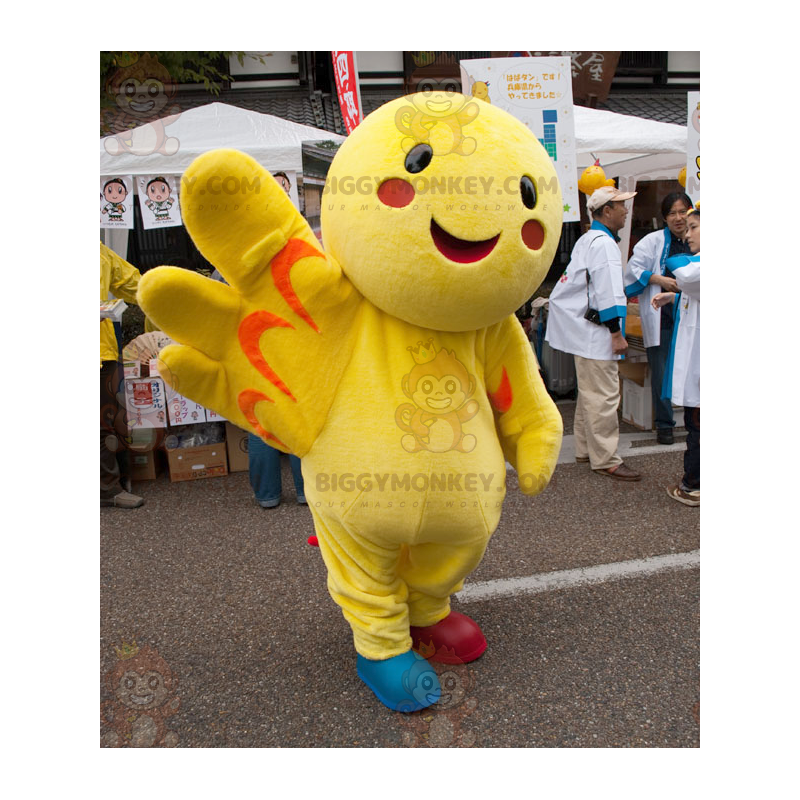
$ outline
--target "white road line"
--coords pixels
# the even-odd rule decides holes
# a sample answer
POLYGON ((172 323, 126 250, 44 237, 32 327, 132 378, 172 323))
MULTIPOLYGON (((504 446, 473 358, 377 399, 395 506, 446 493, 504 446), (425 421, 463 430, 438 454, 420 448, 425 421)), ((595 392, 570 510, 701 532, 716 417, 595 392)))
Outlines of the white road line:
POLYGON ((488 599, 538 593, 568 588, 573 588, 610 581, 647 576, 667 570, 697 568, 700 564, 700 550, 690 552, 665 555, 575 569, 565 570, 515 578, 500 579, 469 584, 455 595, 462 603, 488 599))
MULTIPOLYGON (((660 445, 655 443, 656 433, 652 431, 639 433, 621 433, 619 439, 618 453, 623 459, 643 455, 662 454, 670 452, 683 452, 686 448, 685 441, 676 442, 671 445, 660 445), (636 447, 633 443, 651 440, 654 444, 636 447)), ((567 435, 563 437, 561 449, 557 464, 575 463, 575 448, 573 435, 567 435)))

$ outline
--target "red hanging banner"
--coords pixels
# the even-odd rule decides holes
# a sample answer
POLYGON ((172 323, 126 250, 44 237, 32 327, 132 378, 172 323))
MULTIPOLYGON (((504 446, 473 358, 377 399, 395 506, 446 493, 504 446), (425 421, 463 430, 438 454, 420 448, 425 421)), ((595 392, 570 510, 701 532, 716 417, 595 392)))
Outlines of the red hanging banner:
POLYGON ((355 64, 355 55, 353 51, 331 51, 337 92, 344 123, 348 134, 362 121, 362 113, 358 88, 358 77, 355 64))

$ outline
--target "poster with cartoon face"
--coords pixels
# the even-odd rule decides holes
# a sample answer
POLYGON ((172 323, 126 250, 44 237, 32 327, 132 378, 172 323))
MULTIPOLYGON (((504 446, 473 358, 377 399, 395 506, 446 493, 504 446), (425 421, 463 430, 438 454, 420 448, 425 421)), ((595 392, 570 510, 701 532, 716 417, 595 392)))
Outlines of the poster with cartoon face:
POLYGON ((128 419, 128 425, 130 429, 145 428, 167 428, 167 405, 164 381, 159 378, 132 378, 125 380, 125 402, 128 419))
POLYGON ((179 195, 180 180, 178 176, 150 175, 136 177, 136 183, 143 226, 145 230, 164 227, 174 227, 182 225, 180 210, 179 195))
POLYGON ((287 194, 295 207, 299 209, 299 199, 297 189, 296 171, 292 170, 280 171, 272 172, 273 176, 278 182, 287 194))
POLYGON ((700 200, 700 92, 688 92, 687 97, 688 112, 687 129, 687 154, 686 177, 686 191, 696 205, 700 200))
POLYGON ((572 69, 569 57, 530 57, 465 60, 460 62, 463 93, 481 103, 488 103, 500 107, 524 123, 540 141, 555 167, 562 192, 564 222, 579 221, 578 178, 572 87, 572 69))
POLYGON ((133 178, 129 175, 124 176, 101 176, 100 181, 100 228, 111 229, 118 228, 133 229, 134 225, 133 200, 133 178))

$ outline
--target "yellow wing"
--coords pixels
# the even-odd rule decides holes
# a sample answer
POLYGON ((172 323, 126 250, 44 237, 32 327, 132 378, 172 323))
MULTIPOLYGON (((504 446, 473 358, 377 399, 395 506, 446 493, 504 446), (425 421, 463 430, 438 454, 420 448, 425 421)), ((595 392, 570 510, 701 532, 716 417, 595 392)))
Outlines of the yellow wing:
POLYGON ((148 316, 177 343, 161 352, 162 375, 178 392, 214 410, 278 448, 302 456, 308 451, 324 424, 340 378, 352 351, 356 310, 362 298, 332 259, 324 254, 316 237, 275 179, 252 158, 235 150, 216 150, 197 158, 182 178, 181 208, 184 223, 202 255, 217 267, 229 285, 175 267, 160 267, 146 273, 139 285, 139 304, 148 316))

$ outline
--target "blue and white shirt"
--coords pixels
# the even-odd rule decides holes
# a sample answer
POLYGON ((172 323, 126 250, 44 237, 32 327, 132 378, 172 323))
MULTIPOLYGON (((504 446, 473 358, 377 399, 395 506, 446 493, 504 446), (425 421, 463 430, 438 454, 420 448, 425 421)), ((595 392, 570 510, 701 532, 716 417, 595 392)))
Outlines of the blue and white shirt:
POLYGON ((583 318, 589 307, 598 310, 602 322, 621 317, 623 333, 627 302, 623 286, 623 273, 619 246, 611 231, 595 220, 587 233, 580 237, 572 252, 571 259, 563 275, 550 294, 546 339, 552 348, 595 360, 617 360, 621 357, 612 353, 611 333, 606 326, 595 324, 583 318))
POLYGON ((639 296, 638 300, 645 348, 660 345, 661 322, 662 314, 670 315, 670 309, 653 309, 651 302, 653 297, 664 289, 656 284, 649 284, 652 274, 669 275, 670 271, 667 262, 671 254, 689 251, 688 247, 678 239, 673 238, 668 227, 649 234, 641 239, 635 246, 631 257, 627 262, 624 273, 625 293, 627 297, 639 296))
POLYGON ((692 256, 681 255, 669 258, 667 264, 674 274, 681 292, 675 299, 675 322, 672 345, 665 375, 665 382, 661 396, 670 398, 674 404, 689 407, 700 407, 700 254, 692 256))

